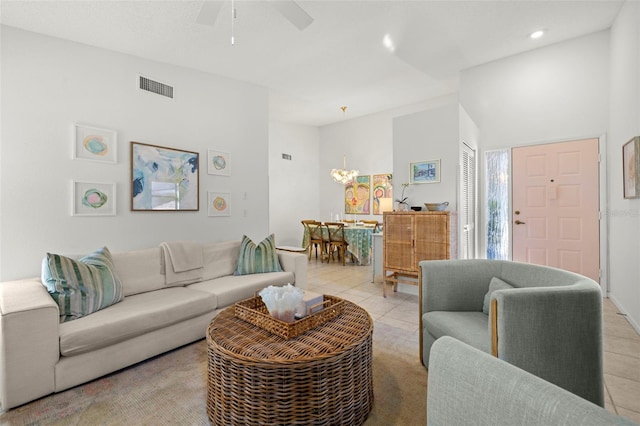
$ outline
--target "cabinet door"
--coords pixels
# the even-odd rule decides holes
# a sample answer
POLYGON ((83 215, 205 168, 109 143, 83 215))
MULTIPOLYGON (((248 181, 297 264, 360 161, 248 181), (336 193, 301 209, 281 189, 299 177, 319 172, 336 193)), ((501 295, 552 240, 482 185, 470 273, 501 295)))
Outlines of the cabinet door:
POLYGON ((434 260, 449 259, 450 246, 449 243, 449 216, 446 214, 427 214, 427 215, 417 215, 415 224, 416 230, 416 262, 423 260, 434 260))
POLYGON ((384 264, 385 268, 403 271, 416 272, 416 266, 414 252, 414 219, 412 214, 384 214, 384 229, 383 233, 384 243, 384 264))

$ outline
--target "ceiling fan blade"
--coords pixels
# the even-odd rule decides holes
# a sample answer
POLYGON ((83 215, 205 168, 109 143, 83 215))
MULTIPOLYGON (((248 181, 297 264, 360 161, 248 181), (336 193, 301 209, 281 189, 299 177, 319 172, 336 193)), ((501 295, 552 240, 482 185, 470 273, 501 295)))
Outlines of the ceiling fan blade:
POLYGON ((201 9, 196 19, 196 22, 203 25, 214 26, 217 18, 222 7, 224 1, 212 1, 204 0, 201 9))
POLYGON ((303 30, 311 24, 315 20, 293 0, 266 0, 289 21, 300 30, 303 30))

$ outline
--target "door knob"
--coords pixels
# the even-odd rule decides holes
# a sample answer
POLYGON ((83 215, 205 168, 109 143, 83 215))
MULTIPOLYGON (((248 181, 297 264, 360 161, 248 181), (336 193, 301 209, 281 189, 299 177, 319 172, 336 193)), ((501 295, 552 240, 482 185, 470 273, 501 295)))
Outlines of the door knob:
POLYGON ((515 223, 517 225, 525 224, 525 222, 518 220, 516 220, 515 223))

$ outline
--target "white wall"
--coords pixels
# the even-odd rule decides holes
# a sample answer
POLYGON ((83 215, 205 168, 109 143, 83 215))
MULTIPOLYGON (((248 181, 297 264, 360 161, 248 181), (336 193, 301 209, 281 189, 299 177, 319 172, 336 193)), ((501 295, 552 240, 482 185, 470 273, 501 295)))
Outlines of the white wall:
POLYGON ((610 297, 625 314, 640 334, 640 199, 624 200, 622 190, 622 180, 621 157, 622 145, 632 137, 640 135, 640 31, 637 26, 640 21, 640 3, 627 1, 624 5, 611 30, 611 52, 610 105, 607 159, 608 163, 608 207, 606 214, 609 224, 609 263, 610 297))
MULTIPOLYGON (((329 220, 332 214, 340 213, 344 216, 345 212, 344 201, 344 186, 334 181, 329 175, 330 169, 343 167, 343 156, 346 155, 346 164, 348 169, 358 169, 360 175, 367 175, 393 173, 392 153, 392 139, 391 112, 385 112, 349 120, 321 127, 320 134, 319 180, 320 190, 320 220, 329 220)), ((358 219, 375 219, 382 221, 382 215, 358 215, 358 219)))
POLYGON ((395 118, 393 122, 393 155, 395 190, 394 198, 400 198, 401 183, 409 183, 409 162, 436 160, 441 160, 441 181, 437 183, 409 185, 405 193, 409 205, 424 207, 424 203, 449 202, 448 210, 453 211, 457 210, 460 144, 460 111, 458 102, 452 102, 447 105, 395 118))
POLYGON ((481 142, 483 150, 545 142, 600 135, 606 132, 608 125, 609 61, 609 31, 602 31, 594 34, 545 47, 465 70, 461 74, 460 102, 481 130, 481 142))
POLYGON ((0 280, 39 275, 41 260, 46 252, 69 253, 85 253, 105 244, 114 251, 157 246, 161 241, 180 239, 203 241, 218 241, 240 238, 243 232, 253 238, 263 238, 268 232, 268 97, 266 89, 232 80, 2 26, 1 72, 2 108, 1 114, 0 189, 2 201, 0 215, 0 280), (129 140, 200 152, 200 210, 196 212, 130 212, 130 173, 129 140), (71 159, 72 125, 77 122, 113 129, 118 132, 118 164, 112 165, 71 159), (115 183, 117 192, 117 215, 108 217, 71 217, 71 180, 115 183), (175 86, 175 99, 171 100, 136 90, 136 77, 138 73, 175 86), (207 190, 230 192, 232 217, 216 218, 207 216, 207 190), (231 153, 231 177, 207 175, 206 160, 208 148, 231 153))
POLYGON ((301 220, 320 218, 320 212, 319 179, 322 174, 319 169, 319 131, 318 127, 281 123, 283 122, 271 121, 269 131, 269 172, 270 176, 269 223, 270 232, 275 234, 276 245, 301 246, 303 234, 301 220), (282 158, 282 153, 292 155, 291 161, 282 158))
MULTIPOLYGON (((359 170, 361 175, 367 175, 393 173, 394 193, 394 198, 400 195, 401 183, 408 180, 408 163, 399 168, 395 167, 394 128, 394 118, 450 104, 458 100, 456 95, 448 95, 423 102, 354 119, 348 119, 349 109, 345 115, 345 120, 331 125, 320 127, 320 161, 319 165, 320 203, 321 220, 327 219, 333 214, 340 212, 344 215, 344 187, 332 180, 329 176, 330 169, 341 168, 343 163, 343 155, 347 155, 347 168, 359 170), (395 175, 400 173, 399 177, 395 175)), ((371 219, 382 221, 382 215, 359 215, 358 219, 371 219)))

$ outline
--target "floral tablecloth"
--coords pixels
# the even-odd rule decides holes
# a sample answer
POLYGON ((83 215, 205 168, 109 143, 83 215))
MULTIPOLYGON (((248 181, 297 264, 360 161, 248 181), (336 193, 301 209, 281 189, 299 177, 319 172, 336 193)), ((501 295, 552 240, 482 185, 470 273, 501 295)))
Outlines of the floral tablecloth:
MULTIPOLYGON (((347 259, 352 258, 357 265, 369 265, 371 261, 371 255, 373 228, 356 226, 347 226, 344 228, 345 232, 345 238, 348 243, 347 250, 347 259)), ((304 231, 302 247, 307 247, 309 238, 307 229, 304 231)), ((323 228, 323 235, 327 237, 327 232, 326 228, 323 228)))

